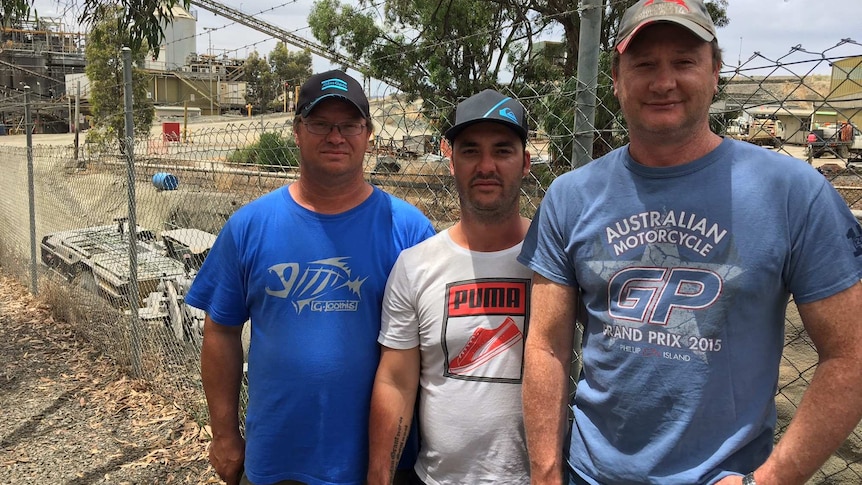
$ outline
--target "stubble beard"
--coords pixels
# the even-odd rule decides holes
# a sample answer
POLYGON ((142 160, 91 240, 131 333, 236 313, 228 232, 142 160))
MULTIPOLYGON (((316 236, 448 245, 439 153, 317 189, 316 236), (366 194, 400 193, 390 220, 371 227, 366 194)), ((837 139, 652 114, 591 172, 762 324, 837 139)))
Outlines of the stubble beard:
POLYGON ((466 213, 475 221, 483 224, 490 225, 501 223, 509 219, 515 215, 519 215, 520 185, 513 187, 504 187, 504 191, 502 195, 491 204, 481 204, 474 201, 468 194, 469 188, 466 189, 459 187, 459 195, 461 202, 462 219, 466 213))
POLYGON ((703 126, 709 126, 708 104, 702 114, 698 113, 690 113, 684 110, 681 120, 675 123, 658 125, 654 122, 648 121, 644 115, 634 117, 630 116, 631 112, 627 108, 628 103, 620 99, 620 105, 623 116, 627 121, 630 135, 634 130, 636 135, 653 140, 654 143, 661 144, 672 143, 689 138, 700 133, 703 126))

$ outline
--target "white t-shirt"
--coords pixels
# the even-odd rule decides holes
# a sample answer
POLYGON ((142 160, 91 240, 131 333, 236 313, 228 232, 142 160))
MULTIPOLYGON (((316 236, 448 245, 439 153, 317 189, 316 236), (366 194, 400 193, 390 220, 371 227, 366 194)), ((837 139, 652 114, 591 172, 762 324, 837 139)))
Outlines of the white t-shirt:
POLYGON ((425 484, 512 484, 529 483, 529 464, 524 434, 521 400, 524 342, 530 303, 531 271, 516 260, 522 244, 497 252, 473 252, 454 244, 447 230, 401 253, 389 277, 383 302, 382 325, 378 341, 389 348, 406 349, 421 346, 421 368, 419 402, 420 452, 415 469, 425 484))

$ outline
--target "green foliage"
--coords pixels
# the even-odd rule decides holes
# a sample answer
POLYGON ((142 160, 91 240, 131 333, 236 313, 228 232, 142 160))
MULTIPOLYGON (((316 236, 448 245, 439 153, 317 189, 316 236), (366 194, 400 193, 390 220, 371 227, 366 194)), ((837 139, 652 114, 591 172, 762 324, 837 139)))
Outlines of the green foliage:
POLYGON ((7 27, 15 25, 22 20, 28 19, 31 12, 31 6, 36 0, 14 0, 10 1, 4 0, 0 9, 0 26, 7 27))
MULTIPOLYGON (((368 76, 393 81, 412 99, 421 98, 430 106, 444 106, 489 87, 499 87, 503 71, 511 71, 510 87, 519 91, 518 84, 560 83, 576 75, 580 31, 579 0, 449 0, 445 2, 426 0, 387 0, 375 3, 370 0, 359 0, 357 7, 334 0, 317 0, 308 18, 313 35, 324 46, 347 53, 369 67, 368 76), (563 34, 559 46, 547 45, 542 55, 534 55, 533 39, 559 31, 561 27, 563 34)), ((603 0, 601 44, 607 53, 613 44, 622 14, 636 0, 603 0)), ((706 3, 717 25, 727 25, 726 7, 728 0, 711 0, 706 3)), ((447 111, 426 114, 439 122, 442 130, 451 122, 452 113, 447 111)))
POLYGON ((284 137, 275 131, 261 134, 259 141, 252 145, 235 151, 228 157, 228 163, 258 165, 267 170, 278 170, 287 167, 299 167, 299 151, 293 139, 289 137, 284 137))
POLYGON ((536 182, 537 188, 543 188, 541 195, 544 196, 544 190, 560 175, 567 170, 562 169, 551 164, 543 164, 541 165, 532 165, 530 171, 536 182))
MULTIPOLYGON (((580 31, 579 0, 452 0, 445 2, 425 0, 384 0, 382 18, 376 18, 367 7, 379 5, 368 0, 359 0, 359 8, 333 0, 317 0, 308 19, 314 36, 326 47, 342 49, 370 66, 372 72, 365 73, 377 78, 397 80, 408 94, 425 97, 420 91, 429 84, 436 88, 456 90, 466 83, 492 84, 497 81, 501 59, 507 59, 516 78, 523 77, 526 64, 532 60, 532 39, 563 29, 561 44, 564 50, 562 70, 554 79, 575 75, 580 31)), ((600 44, 606 52, 613 45, 622 15, 637 0, 604 0, 601 7, 603 12, 600 44)), ((706 5, 717 27, 727 25, 729 21, 726 10, 728 0, 710 0, 706 5)), ((537 74, 542 73, 541 66, 533 66, 537 74)), ((466 93, 456 92, 455 97, 466 93)))
MULTIPOLYGON (((129 45, 129 32, 118 29, 120 18, 126 15, 124 11, 115 7, 102 7, 99 12, 99 17, 89 35, 85 51, 86 65, 85 71, 90 82, 90 100, 96 131, 100 131, 105 135, 115 136, 120 148, 124 152, 126 134, 125 129, 124 84, 122 47, 129 45)), ((147 98, 148 79, 144 72, 134 65, 142 65, 147 50, 145 45, 136 50, 131 48, 133 65, 132 80, 134 130, 136 138, 148 138, 154 116, 153 102, 147 98)))
MULTIPOLYGON (((531 84, 541 84, 551 80, 559 80, 565 78, 565 62, 566 58, 565 45, 561 43, 546 42, 541 50, 534 49, 529 61, 523 62, 523 66, 519 73, 516 83, 531 84)), ((525 50, 525 46, 516 46, 510 54, 510 63, 514 63, 515 59, 527 57, 525 50)))
MULTIPOLYGON (((567 17, 558 15, 559 23, 564 26, 564 38, 561 46, 547 46, 551 49, 534 56, 516 76, 514 89, 531 95, 538 85, 539 99, 553 91, 566 94, 551 99, 544 104, 533 102, 530 95, 522 97, 530 113, 539 120, 539 124, 555 142, 549 148, 554 167, 565 169, 573 166, 572 154, 574 141, 573 131, 584 129, 574 126, 577 65, 577 49, 572 50, 573 41, 579 33, 579 24, 570 24, 567 17), (559 49, 565 49, 565 63, 561 66, 559 49), (531 92, 523 86, 530 86, 531 92), (556 81, 552 86, 548 81, 556 81)), ((593 160, 628 142, 625 132, 625 121, 621 115, 619 103, 614 95, 611 73, 612 50, 620 20, 625 10, 637 0, 605 0, 603 10, 601 42, 602 48, 598 67, 597 100, 594 124, 594 139, 591 151, 593 160)), ((726 13, 727 0, 714 0, 706 4, 717 27, 729 23, 726 13)), ((545 8, 555 2, 558 8, 576 8, 577 1, 562 0, 558 2, 531 1, 531 6, 545 15, 552 15, 553 11, 545 8)))
POLYGON ((292 86, 298 86, 312 74, 312 57, 311 52, 307 50, 292 52, 288 50, 284 43, 278 42, 269 55, 269 62, 271 71, 279 83, 287 83, 292 86))
POLYGON ((258 108, 269 104, 275 97, 275 88, 271 72, 268 64, 265 58, 261 58, 257 52, 252 52, 244 62, 243 79, 246 83, 246 102, 258 108))
POLYGON ((282 42, 278 42, 267 60, 254 52, 248 57, 244 65, 243 79, 246 83, 246 102, 251 104, 260 110, 268 108, 280 111, 284 104, 280 98, 299 85, 312 74, 312 59, 310 51, 306 50, 294 52, 290 52, 282 42))
MULTIPOLYGON (((539 128, 547 133, 553 141, 549 148, 552 165, 556 168, 572 168, 572 153, 575 141, 573 132, 584 128, 574 126, 576 103, 575 93, 578 85, 577 78, 571 77, 557 85, 547 83, 539 88, 538 96, 533 95, 521 97, 532 117, 538 120, 539 128)), ((599 59, 598 80, 596 89, 597 101, 593 126, 593 142, 591 153, 593 160, 626 143, 624 119, 620 116, 620 106, 614 94, 611 79, 611 54, 602 52, 599 59)))
MULTIPOLYGON (((375 19, 369 11, 342 4, 337 0, 317 0, 308 19, 314 36, 326 47, 347 52, 370 67, 370 77, 395 80, 410 98, 422 98, 431 105, 440 106, 453 100, 469 96, 487 87, 497 85, 505 66, 506 54, 511 46, 526 39, 528 35, 523 23, 517 21, 518 9, 485 0, 454 0, 446 2, 391 0, 384 2, 383 19, 375 19)), ((370 2, 362 0, 359 6, 366 6, 370 2)), ((450 113, 441 113, 442 118, 448 118, 450 113)))
POLYGON ((88 151, 92 153, 103 153, 113 151, 116 147, 117 141, 118 139, 117 134, 112 126, 105 126, 103 127, 96 127, 86 131, 85 142, 88 151))

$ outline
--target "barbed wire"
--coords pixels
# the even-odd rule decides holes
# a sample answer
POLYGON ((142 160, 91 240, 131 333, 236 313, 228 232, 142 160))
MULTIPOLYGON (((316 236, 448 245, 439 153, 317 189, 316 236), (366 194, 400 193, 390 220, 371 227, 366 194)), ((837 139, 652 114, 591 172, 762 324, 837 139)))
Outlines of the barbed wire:
MULTIPOLYGON (((191 228, 217 234, 227 217, 245 203, 295 179, 298 168, 291 163, 292 112, 253 119, 218 117, 174 124, 181 132, 169 131, 165 123, 175 123, 170 117, 157 121, 150 129, 158 135, 133 142, 136 202, 139 224, 157 235, 169 228, 191 228), (157 174, 176 175, 180 185, 171 191, 157 186, 157 174), (261 150, 264 139, 276 147, 261 150)), ((377 129, 362 166, 368 181, 420 208, 440 228, 449 227, 459 216, 459 206, 446 159, 440 151, 441 126, 426 115, 451 110, 458 100, 413 100, 391 88, 381 86, 370 101, 377 129)), ((77 153, 69 146, 40 145, 41 136, 33 136, 38 237, 111 224, 126 215, 127 161, 114 142, 84 142, 77 153)), ((521 206, 524 216, 532 217, 548 186, 559 174, 571 170, 568 159, 574 137, 574 84, 521 85, 518 92, 501 89, 527 103, 530 132, 528 147, 534 162, 522 186, 521 206)), ((175 333, 168 316, 159 316, 153 308, 143 330, 145 380, 161 392, 193 410, 203 402, 199 380, 199 342, 192 331, 175 333)), ((127 312, 75 274, 72 284, 54 276, 64 269, 40 263, 42 288, 72 315, 87 315, 75 321, 77 331, 120 362, 130 362, 127 312)), ((6 269, 19 267, 29 245, 27 210, 20 201, 26 200, 26 149, 3 144, 21 141, 20 137, 0 137, 0 159, 4 159, 4 177, 0 177, 0 263, 6 269)), ((787 338, 776 399, 779 407, 778 436, 783 432, 799 404, 799 388, 807 387, 817 355, 791 304, 785 322, 787 338)), ((818 168, 841 165, 836 171, 822 171, 851 208, 862 209, 862 169, 855 170, 847 157, 825 152, 811 161, 818 168)), ((862 477, 860 455, 862 431, 858 426, 848 442, 817 475, 821 483, 857 484, 862 477)), ((595 101, 597 118, 606 120, 594 129, 593 155, 620 147, 627 142, 625 123, 615 106, 599 97, 595 101)), ((767 149, 805 160, 805 141, 798 141, 807 129, 803 115, 783 118, 789 123, 781 140, 771 136, 767 149)), ((789 95, 777 91, 769 96, 779 106, 804 98, 793 90, 814 82, 803 76, 776 77, 780 63, 774 63, 764 78, 750 82, 759 90, 785 82, 789 95)), ((712 113, 716 131, 724 136, 737 137, 727 116, 740 112, 712 113)), ((743 101, 753 99, 724 83, 718 97, 743 101)), ((611 78, 599 72, 598 92, 610 92, 611 78)), ((807 63, 824 63, 828 52, 808 54, 792 50, 811 57, 807 63)), ((20 280, 27 281, 27 271, 20 271, 20 280)), ((158 296, 158 286, 149 289, 158 296)), ((764 63, 760 57, 750 63, 764 63)))

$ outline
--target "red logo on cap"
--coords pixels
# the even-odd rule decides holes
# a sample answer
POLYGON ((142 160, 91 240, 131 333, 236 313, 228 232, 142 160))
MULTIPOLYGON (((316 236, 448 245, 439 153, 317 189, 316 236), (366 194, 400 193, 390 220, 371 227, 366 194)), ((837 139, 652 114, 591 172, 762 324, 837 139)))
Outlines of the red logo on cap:
MULTIPOLYGON (((675 3, 685 8, 686 10, 690 10, 686 3, 685 4, 685 0, 662 0, 663 3, 675 3)), ((648 6, 653 4, 656 0, 648 0, 644 5, 644 6, 648 6)))

